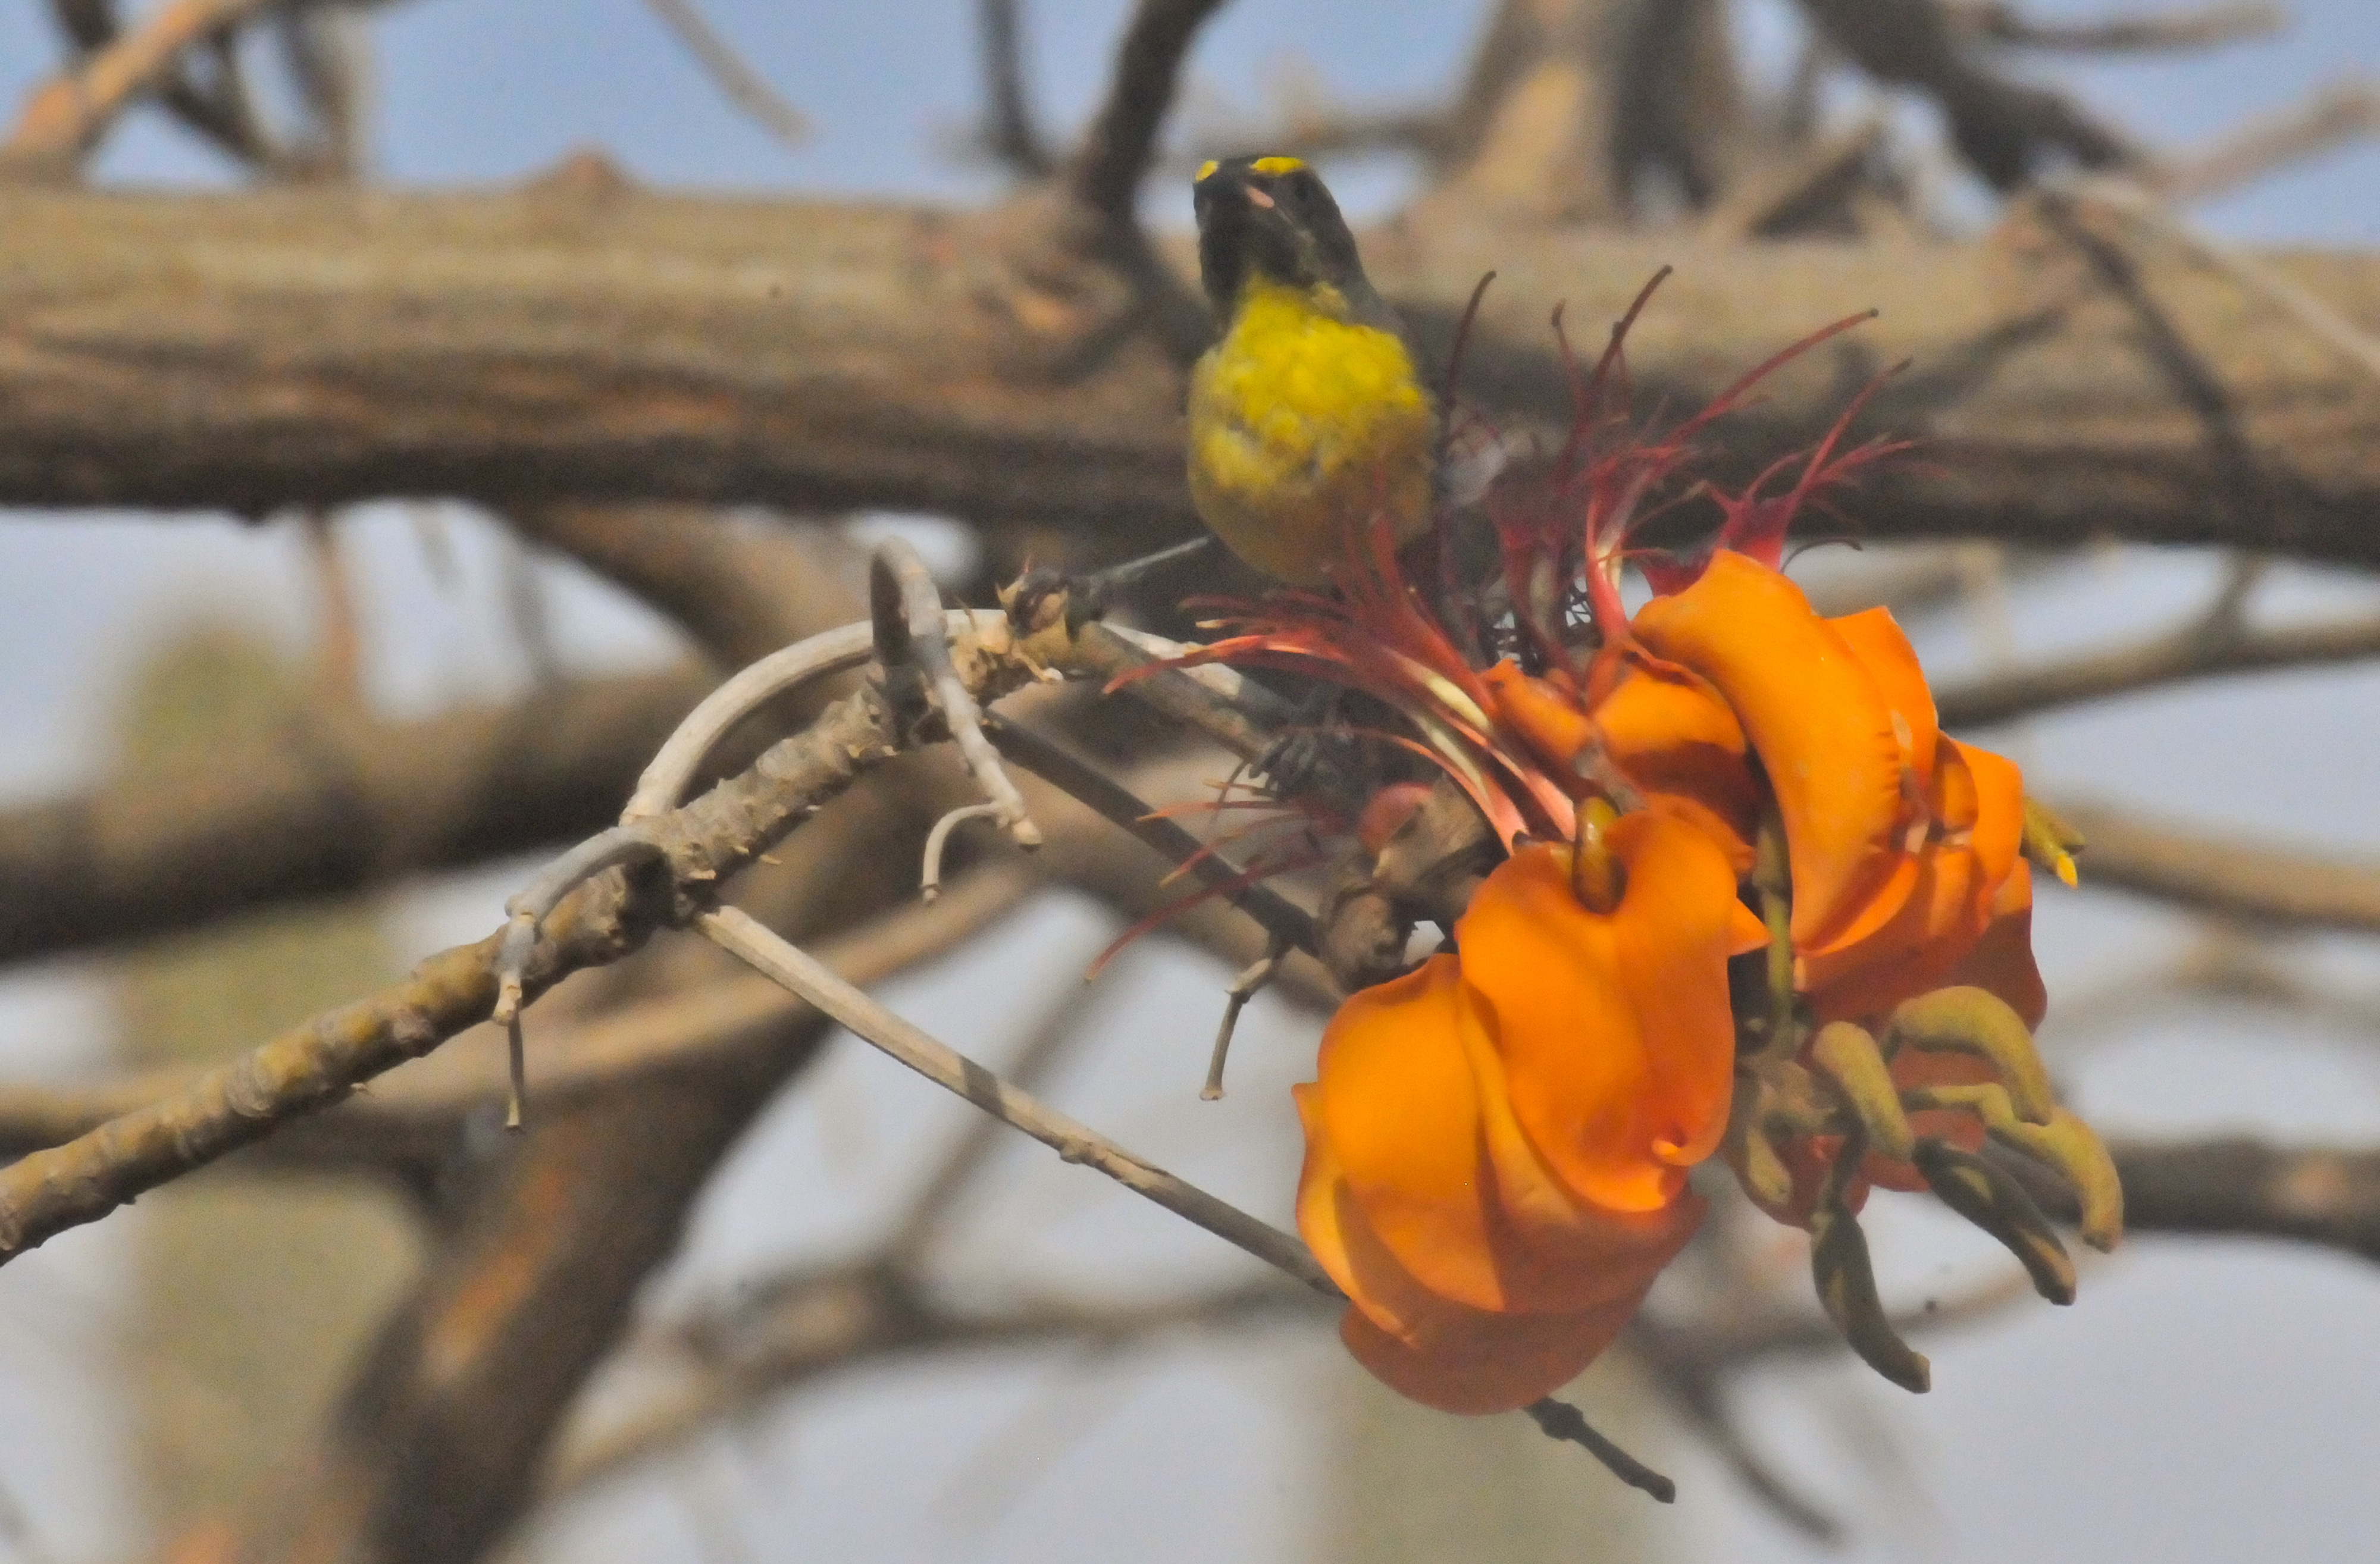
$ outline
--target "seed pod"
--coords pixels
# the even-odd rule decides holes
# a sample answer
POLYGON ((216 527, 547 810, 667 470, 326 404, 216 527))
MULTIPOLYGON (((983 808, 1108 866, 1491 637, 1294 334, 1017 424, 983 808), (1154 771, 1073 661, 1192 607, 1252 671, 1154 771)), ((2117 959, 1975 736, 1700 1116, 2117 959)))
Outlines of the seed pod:
POLYGON ((1874 1037, 1864 1029, 1850 1022, 1832 1022, 1820 1030, 1811 1047, 1810 1062, 1840 1090, 1860 1119, 1876 1148, 1888 1157, 1905 1161, 1912 1154, 1912 1138, 1897 1087, 1874 1037))
POLYGON ((2075 1270, 2053 1228, 2031 1197, 2012 1177, 1982 1158, 1929 1137, 1918 1140, 1912 1160, 1938 1197, 1971 1222, 1996 1237, 2023 1264, 2039 1293, 2053 1303, 2069 1304, 2075 1296, 2075 1270))
POLYGON ((1915 1394, 1930 1389, 1930 1364, 1926 1357, 1909 1347, 1893 1329, 1877 1294, 1869 1252, 1862 1229, 1832 1189, 1812 1215, 1812 1265, 1816 1291, 1825 1310, 1854 1351, 1888 1380, 1915 1394))
POLYGON ((2057 1109, 2048 1079, 2023 1021, 2005 1001, 1981 988, 1952 986, 1905 1001, 1893 1013, 1883 1042, 1888 1057, 1903 1046, 1931 1052, 1962 1052, 1987 1060, 1998 1073, 2017 1116, 2031 1124, 2047 1126, 2057 1109))
POLYGON ((2117 1170, 2106 1148, 2085 1121, 2061 1108, 2047 1127, 2025 1124, 2010 1115, 1998 1122, 1986 1114, 1986 1126, 1996 1137, 2056 1169, 2077 1194, 2080 1208, 2079 1231, 2084 1242, 2102 1253, 2111 1251, 2121 1239, 2125 1201, 2117 1170))

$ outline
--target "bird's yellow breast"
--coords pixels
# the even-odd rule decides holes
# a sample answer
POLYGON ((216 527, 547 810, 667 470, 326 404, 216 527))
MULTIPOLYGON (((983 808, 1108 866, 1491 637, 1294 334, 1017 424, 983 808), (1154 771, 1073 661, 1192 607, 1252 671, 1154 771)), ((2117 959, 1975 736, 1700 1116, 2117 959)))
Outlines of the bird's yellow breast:
POLYGON ((1385 511, 1402 542, 1427 525, 1436 417, 1403 342, 1393 333, 1341 318, 1333 290, 1305 290, 1257 278, 1243 293, 1228 333, 1195 367, 1189 398, 1189 475, 1193 499, 1203 519, 1236 553, 1274 576, 1294 583, 1319 583, 1350 531, 1385 511))

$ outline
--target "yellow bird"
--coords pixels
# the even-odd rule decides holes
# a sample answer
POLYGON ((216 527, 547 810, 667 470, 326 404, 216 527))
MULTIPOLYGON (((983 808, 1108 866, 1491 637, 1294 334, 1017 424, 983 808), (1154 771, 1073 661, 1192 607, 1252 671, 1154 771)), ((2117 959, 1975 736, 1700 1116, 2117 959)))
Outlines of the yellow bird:
POLYGON ((1195 365, 1188 401, 1188 474, 1193 501, 1203 520, 1241 559, 1281 581, 1318 585, 1353 539, 1365 540, 1375 515, 1386 515, 1401 545, 1426 530, 1429 519, 1437 412, 1395 316, 1366 280, 1354 239, 1331 195, 1313 170, 1296 157, 1270 156, 1203 164, 1194 183, 1203 284, 1223 329, 1221 338, 1195 365))

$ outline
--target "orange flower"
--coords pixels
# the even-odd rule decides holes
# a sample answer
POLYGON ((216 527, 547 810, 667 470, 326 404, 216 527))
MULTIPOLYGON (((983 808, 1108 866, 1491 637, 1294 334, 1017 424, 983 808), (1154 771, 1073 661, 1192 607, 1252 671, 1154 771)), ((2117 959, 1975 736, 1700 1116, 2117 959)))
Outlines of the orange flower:
POLYGON ((2030 876, 2019 878, 2023 791, 2018 769, 2001 757, 1940 736, 1929 688, 1906 637, 1885 609, 1828 621, 1815 614, 1800 589, 1775 569, 1723 550, 1692 586, 1645 605, 1631 626, 1646 649, 1705 677, 1740 718, 1775 796, 1791 860, 1796 979, 1820 1020, 1869 1016, 1940 985, 1979 948, 1995 920, 2028 912, 2030 876))
POLYGON ((1713 1150, 1726 1122, 1734 1047, 1724 964, 1742 940, 1732 866, 1706 836, 1676 819, 1646 812, 1621 818, 1606 835, 1626 882, 1609 913, 1591 912, 1573 897, 1567 848, 1525 846, 1488 878, 1456 928, 1460 955, 1442 955, 1343 1004, 1324 1035, 1316 1082, 1295 1089, 1308 1149, 1298 1197, 1299 1229, 1352 1302, 1342 1333, 1357 1358, 1405 1395, 1449 1411, 1485 1412, 1524 1406, 1574 1375, 1609 1342, 1700 1218, 1700 1202, 1684 1189, 1685 1170, 1713 1150))

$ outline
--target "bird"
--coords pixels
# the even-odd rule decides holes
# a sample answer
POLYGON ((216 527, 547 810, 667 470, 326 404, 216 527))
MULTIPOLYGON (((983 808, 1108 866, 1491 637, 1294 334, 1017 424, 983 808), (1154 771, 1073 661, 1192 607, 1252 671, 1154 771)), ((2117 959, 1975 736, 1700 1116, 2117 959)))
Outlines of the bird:
POLYGON ((1242 560, 1281 583, 1321 586, 1367 548, 1374 519, 1384 515, 1399 546, 1429 527, 1439 413, 1399 320, 1366 277, 1354 239, 1328 188, 1305 160, 1272 155, 1206 162, 1193 182, 1202 284, 1220 326, 1220 337, 1194 365, 1187 403, 1189 488, 1204 524, 1242 560))

